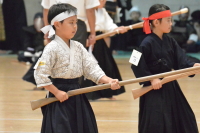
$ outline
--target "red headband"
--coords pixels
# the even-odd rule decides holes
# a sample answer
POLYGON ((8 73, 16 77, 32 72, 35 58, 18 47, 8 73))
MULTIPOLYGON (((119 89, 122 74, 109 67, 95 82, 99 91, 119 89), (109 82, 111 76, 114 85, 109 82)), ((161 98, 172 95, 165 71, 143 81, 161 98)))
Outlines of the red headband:
POLYGON ((153 20, 163 18, 172 16, 171 15, 171 14, 170 10, 164 10, 166 11, 159 12, 152 15, 147 18, 142 18, 144 21, 143 27, 143 31, 147 34, 151 33, 150 24, 149 25, 149 20, 153 20))

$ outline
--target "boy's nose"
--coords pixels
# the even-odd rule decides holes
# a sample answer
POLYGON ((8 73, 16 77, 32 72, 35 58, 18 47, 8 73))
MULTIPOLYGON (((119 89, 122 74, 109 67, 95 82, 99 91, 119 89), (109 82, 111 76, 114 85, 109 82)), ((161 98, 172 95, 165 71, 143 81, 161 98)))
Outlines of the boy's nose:
POLYGON ((78 27, 76 23, 74 26, 74 28, 77 28, 78 27))

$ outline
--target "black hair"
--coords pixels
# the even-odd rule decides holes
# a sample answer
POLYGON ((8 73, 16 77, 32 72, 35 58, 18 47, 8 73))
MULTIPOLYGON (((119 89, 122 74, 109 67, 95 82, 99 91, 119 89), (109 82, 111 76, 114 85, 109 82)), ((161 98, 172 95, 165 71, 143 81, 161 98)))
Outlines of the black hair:
MULTIPOLYGON (((76 14, 77 10, 75 7, 69 4, 65 3, 60 3, 58 4, 54 4, 54 5, 50 7, 48 14, 48 23, 50 24, 52 19, 59 14, 63 12, 67 11, 68 13, 73 12, 76 14)), ((62 21, 61 22, 62 24, 62 21)))
MULTIPOLYGON (((170 10, 171 9, 167 6, 163 4, 156 4, 150 7, 148 15, 150 16, 156 13, 161 12, 166 10, 170 10)), ((151 20, 149 21, 152 26, 155 26, 152 24, 153 20, 151 20)), ((157 20, 159 20, 161 23, 162 19, 162 18, 157 20)))
POLYGON ((34 15, 34 20, 37 18, 43 18, 43 13, 39 12, 34 15))
POLYGON ((197 10, 195 11, 191 14, 192 20, 190 21, 194 22, 198 22, 200 25, 200 10, 197 10))

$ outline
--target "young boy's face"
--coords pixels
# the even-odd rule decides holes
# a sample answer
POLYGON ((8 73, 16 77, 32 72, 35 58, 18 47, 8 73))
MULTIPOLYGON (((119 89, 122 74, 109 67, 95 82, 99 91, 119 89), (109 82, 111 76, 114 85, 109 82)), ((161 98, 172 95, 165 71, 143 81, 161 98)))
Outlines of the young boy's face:
POLYGON ((44 24, 43 21, 41 17, 37 17, 39 18, 35 18, 34 21, 34 28, 35 28, 37 32, 41 32, 40 28, 41 29, 43 26, 44 28, 44 24))
POLYGON ((171 31, 172 23, 172 17, 166 17, 161 19, 163 20, 158 22, 159 24, 157 25, 157 29, 158 28, 164 33, 169 33, 171 31))
POLYGON ((58 23, 60 23, 58 28, 56 28, 56 32, 60 32, 57 34, 62 35, 62 37, 69 39, 73 38, 77 30, 77 17, 76 15, 65 19, 62 24, 61 22, 58 23))

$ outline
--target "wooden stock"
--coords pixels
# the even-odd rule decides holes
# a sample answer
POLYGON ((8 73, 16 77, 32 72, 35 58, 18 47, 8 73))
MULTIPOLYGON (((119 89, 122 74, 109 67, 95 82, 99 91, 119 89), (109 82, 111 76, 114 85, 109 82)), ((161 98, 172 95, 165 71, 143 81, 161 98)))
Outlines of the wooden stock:
MULTIPOLYGON (((96 36, 96 40, 99 40, 106 37, 115 35, 116 33, 117 35, 117 31, 114 31, 106 33, 96 36)), ((140 28, 144 27, 143 26, 143 22, 141 22, 139 23, 127 26, 124 27, 128 30, 130 30, 140 28)), ((189 9, 185 8, 183 9, 182 9, 178 11, 171 13, 172 17, 173 16, 181 14, 186 13, 189 11, 187 10, 189 9)))
MULTIPOLYGON (((191 71, 183 73, 177 74, 170 76, 168 76, 162 79, 161 82, 162 85, 169 82, 174 81, 174 80, 186 77, 188 77, 188 76, 196 74, 200 72, 200 70, 193 70, 195 71, 191 71)), ((139 88, 137 89, 133 89, 132 92, 134 99, 136 99, 141 96, 154 89, 153 88, 152 86, 148 86, 146 87, 139 88)))
MULTIPOLYGON (((133 79, 121 81, 119 83, 120 86, 122 86, 134 83, 142 82, 147 81, 158 78, 163 78, 167 76, 172 76, 170 75, 178 74, 195 70, 200 70, 200 66, 196 67, 194 67, 183 69, 178 70, 164 73, 154 75, 150 76, 149 76, 133 79)), ((105 84, 101 85, 95 86, 90 87, 82 88, 74 90, 68 91, 67 93, 69 97, 76 95, 77 95, 81 94, 105 89, 110 88, 110 84, 105 84)), ((41 107, 56 101, 58 101, 55 97, 53 98, 47 98, 31 101, 31 105, 33 111, 34 110, 41 107)))

